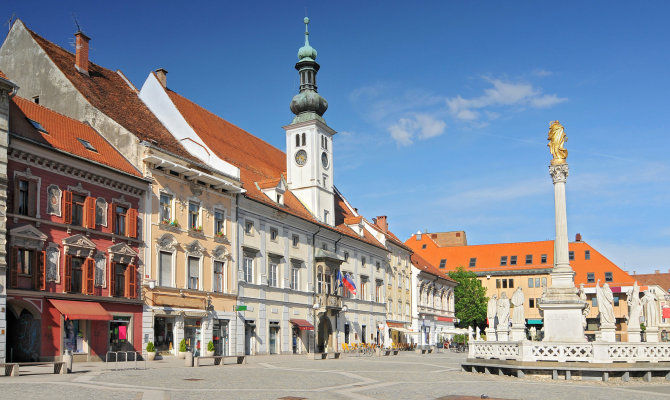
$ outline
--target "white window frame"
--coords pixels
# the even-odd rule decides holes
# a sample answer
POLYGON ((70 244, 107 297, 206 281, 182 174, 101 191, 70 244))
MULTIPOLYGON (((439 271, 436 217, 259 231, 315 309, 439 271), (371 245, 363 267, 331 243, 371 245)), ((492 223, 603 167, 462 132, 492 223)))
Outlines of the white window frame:
POLYGON ((300 266, 299 266, 292 262, 291 267, 289 282, 290 288, 293 290, 300 290, 300 270, 301 270, 300 266))
POLYGON ((216 236, 218 232, 216 230, 216 213, 219 212, 223 214, 223 228, 222 233, 225 237, 227 234, 227 210, 223 207, 219 206, 215 206, 213 209, 212 218, 212 224, 213 228, 214 236, 216 236))
POLYGON ((202 204, 199 200, 189 199, 187 202, 187 230, 194 230, 199 227, 203 227, 202 220, 202 208, 203 210, 202 204), (198 209, 196 220, 195 228, 192 228, 190 222, 191 214, 190 207, 191 203, 197 205, 198 209))
POLYGON ((213 274, 212 282, 212 291, 218 293, 228 293, 227 274, 227 264, 226 260, 216 259, 216 258, 212 260, 212 276, 213 274), (221 286, 219 291, 215 290, 217 281, 219 277, 217 277, 216 268, 216 263, 221 263, 222 267, 220 276, 221 282, 221 286))
POLYGON ((255 261, 255 257, 253 257, 248 254, 244 254, 243 256, 242 275, 243 281, 247 283, 254 284, 255 279, 254 278, 255 261), (247 280, 247 274, 251 278, 247 280), (249 261, 249 265, 247 265, 247 261, 249 261))
POLYGON ((268 286, 277 288, 281 288, 281 283, 279 278, 280 272, 280 263, 275 259, 269 258, 268 263, 268 286))
POLYGON ((156 274, 156 281, 158 286, 169 287, 176 288, 176 251, 170 251, 166 249, 160 249, 160 247, 157 251, 156 274), (165 254, 170 254, 171 266, 171 281, 169 285, 165 285, 160 282, 161 273, 160 266, 161 268, 160 261, 161 260, 160 256, 162 252, 167 253, 165 254))
POLYGON ((244 234, 248 236, 254 236, 255 223, 253 220, 249 219, 245 219, 244 222, 244 234), (247 227, 250 223, 251 229, 247 231, 247 227))
POLYGON ((185 272, 185 289, 203 291, 203 257, 187 252, 185 255, 185 267, 186 265, 185 272), (190 272, 189 258, 193 258, 198 260, 198 283, 197 288, 194 289, 189 287, 190 285, 190 276, 189 272, 190 272))

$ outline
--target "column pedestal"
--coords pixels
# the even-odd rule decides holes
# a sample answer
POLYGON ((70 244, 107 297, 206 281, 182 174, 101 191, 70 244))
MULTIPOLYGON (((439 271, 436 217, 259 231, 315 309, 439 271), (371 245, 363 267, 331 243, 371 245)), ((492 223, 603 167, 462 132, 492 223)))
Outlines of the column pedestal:
POLYGON ((651 343, 655 343, 659 342, 659 331, 658 327, 647 327, 645 331, 645 334, 646 342, 651 343))
POLYGON ((500 341, 504 342, 509 340, 509 330, 507 329, 496 329, 497 341, 500 341))
POLYGON ((628 329, 628 342, 634 343, 638 343, 641 342, 641 329, 638 327, 637 329, 631 328, 628 329))
POLYGON ((600 341, 605 342, 614 342, 616 341, 615 332, 615 326, 613 325, 603 325, 600 329, 600 341))
POLYGON ((513 324, 510 333, 510 340, 513 341, 520 341, 527 340, 525 329, 525 325, 519 325, 513 324))
POLYGON ((495 329, 490 327, 485 329, 486 337, 486 341, 496 341, 497 339, 495 329))

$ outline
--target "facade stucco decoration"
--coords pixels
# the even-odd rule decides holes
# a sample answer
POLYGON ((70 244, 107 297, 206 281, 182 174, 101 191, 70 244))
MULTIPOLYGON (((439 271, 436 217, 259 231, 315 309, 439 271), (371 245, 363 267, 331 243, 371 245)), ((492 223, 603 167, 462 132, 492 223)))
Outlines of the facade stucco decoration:
POLYGON ((138 254, 129 246, 125 243, 121 242, 113 245, 108 248, 108 252, 110 256, 110 261, 123 264, 133 264, 137 260, 138 254))
POLYGON ((69 185, 66 190, 76 193, 80 194, 84 196, 90 196, 90 191, 85 189, 82 185, 82 183, 78 181, 77 185, 73 186, 69 185))
POLYGON ((47 239, 47 236, 32 225, 24 225, 10 230, 10 246, 30 249, 41 250, 43 247, 44 243, 47 239))
MULTIPOLYGON (((95 211, 96 225, 107 227, 108 203, 104 198, 100 197, 96 199, 95 207, 95 211)), ((137 232, 142 232, 139 228, 137 232)))
POLYGON ((60 281, 60 248, 58 244, 53 242, 48 245, 46 252, 46 280, 49 281, 59 283, 60 281))
POLYGON ((212 252, 212 255, 215 260, 220 261, 225 261, 226 259, 230 259, 231 257, 226 247, 227 246, 219 245, 221 246, 217 246, 212 252))
POLYGON ((175 252, 178 246, 178 244, 174 236, 168 233, 165 233, 157 240, 156 245, 159 251, 175 252))
POLYGON ((197 257, 201 257, 204 255, 205 249, 200 243, 199 241, 195 240, 189 244, 185 246, 187 254, 191 256, 197 257))
POLYGON ((62 192, 58 185, 52 184, 47 187, 47 214, 61 217, 62 208, 61 204, 62 196, 62 192))
POLYGON ((93 257, 93 253, 96 248, 96 244, 89 239, 89 238, 82 234, 77 234, 66 238, 62 240, 65 250, 65 254, 71 255, 77 257, 81 257, 85 258, 89 257, 93 257))
POLYGON ((102 252, 98 251, 94 257, 95 263, 95 280, 94 285, 100 287, 105 287, 106 285, 105 279, 106 275, 106 266, 107 262, 105 254, 102 252))

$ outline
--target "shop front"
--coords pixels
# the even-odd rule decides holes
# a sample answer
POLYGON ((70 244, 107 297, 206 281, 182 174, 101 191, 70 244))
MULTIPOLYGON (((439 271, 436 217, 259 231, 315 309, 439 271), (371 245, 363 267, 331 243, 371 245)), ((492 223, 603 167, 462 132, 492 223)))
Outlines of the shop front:
POLYGON ((290 323, 292 324, 292 353, 295 354, 309 353, 309 336, 314 330, 314 326, 308 321, 304 319, 290 319, 290 323))

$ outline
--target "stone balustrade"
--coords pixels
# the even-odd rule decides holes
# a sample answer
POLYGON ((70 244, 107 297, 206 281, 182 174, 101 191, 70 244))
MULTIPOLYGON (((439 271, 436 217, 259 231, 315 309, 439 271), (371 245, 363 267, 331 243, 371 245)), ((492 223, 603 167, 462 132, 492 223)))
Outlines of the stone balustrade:
POLYGON ((544 361, 569 362, 604 363, 621 362, 670 362, 670 343, 630 343, 620 342, 616 343, 602 342, 568 343, 522 341, 514 342, 470 341, 469 346, 469 358, 511 360, 527 362, 544 361))

